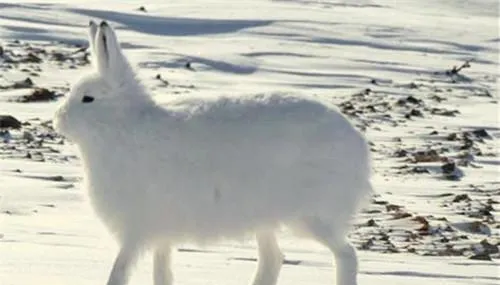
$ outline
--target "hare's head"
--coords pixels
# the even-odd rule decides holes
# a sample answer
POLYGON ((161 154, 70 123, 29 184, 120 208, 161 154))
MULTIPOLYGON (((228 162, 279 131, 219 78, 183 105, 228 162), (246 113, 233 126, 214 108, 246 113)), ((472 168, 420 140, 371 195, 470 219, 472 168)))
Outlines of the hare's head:
POLYGON ((113 29, 104 21, 98 26, 95 22, 90 21, 89 28, 89 47, 93 60, 94 72, 82 78, 72 87, 69 95, 57 111, 54 120, 54 124, 57 131, 78 143, 82 139, 96 135, 96 132, 105 132, 118 127, 117 121, 126 117, 130 109, 148 101, 148 97, 135 77, 133 70, 122 52, 113 29))

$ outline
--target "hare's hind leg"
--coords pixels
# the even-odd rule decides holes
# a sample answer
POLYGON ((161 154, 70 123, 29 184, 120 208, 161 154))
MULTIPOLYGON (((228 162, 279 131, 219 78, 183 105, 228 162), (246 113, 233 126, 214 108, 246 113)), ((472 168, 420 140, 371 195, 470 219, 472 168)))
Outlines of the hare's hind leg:
POLYGON ((135 261, 137 257, 138 250, 136 246, 132 246, 126 244, 121 247, 120 251, 115 259, 114 264, 112 269, 108 280, 107 285, 124 285, 128 283, 131 268, 135 261))
POLYGON ((302 220, 300 224, 301 230, 305 230, 313 238, 330 249, 334 255, 336 264, 336 285, 357 285, 357 279, 358 263, 355 249, 345 238, 343 229, 347 228, 343 226, 340 228, 336 227, 333 223, 326 222, 319 218, 314 217, 302 220))
POLYGON ((171 268, 171 249, 170 245, 159 245, 156 249, 154 253, 154 270, 153 274, 154 280, 154 285, 171 285, 173 280, 171 268))
POLYGON ((283 255, 281 252, 277 243, 276 237, 273 231, 263 232, 257 233, 256 237, 258 246, 258 252, 259 256, 258 261, 258 266, 253 283, 253 285, 274 285, 276 284, 283 260, 283 255))

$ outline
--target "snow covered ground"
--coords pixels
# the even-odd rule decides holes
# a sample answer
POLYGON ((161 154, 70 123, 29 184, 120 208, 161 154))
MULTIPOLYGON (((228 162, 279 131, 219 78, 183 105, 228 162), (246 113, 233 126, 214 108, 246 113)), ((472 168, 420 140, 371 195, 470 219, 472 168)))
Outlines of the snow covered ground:
MULTIPOLYGON (((126 53, 137 64, 140 76, 159 102, 166 103, 180 96, 237 96, 247 94, 286 92, 313 95, 331 99, 366 133, 373 149, 376 197, 360 214, 350 237, 359 249, 361 284, 498 284, 500 280, 498 255, 500 186, 499 175, 498 75, 499 59, 498 0, 419 0, 315 0, 167 1, 155 4, 136 1, 76 1, 63 1, 4 1, 0 6, 0 115, 11 115, 26 123, 21 130, 0 133, 4 142, 0 147, 0 284, 13 285, 38 284, 104 284, 117 247, 89 208, 80 181, 80 167, 73 146, 54 134, 49 123, 58 101, 20 103, 38 86, 64 95, 72 81, 90 68, 85 58, 86 28, 89 19, 106 19, 116 28, 126 53), (458 68, 469 60, 470 67, 458 68)), ((187 244, 174 255, 177 284, 245 284, 251 278, 255 265, 255 243, 249 238, 240 243, 226 242, 205 248, 187 244)), ((289 262, 284 267, 279 284, 334 284, 330 252, 312 242, 295 239, 283 229, 280 244, 289 262)), ((151 259, 147 255, 138 265, 131 284, 150 284, 151 259)))

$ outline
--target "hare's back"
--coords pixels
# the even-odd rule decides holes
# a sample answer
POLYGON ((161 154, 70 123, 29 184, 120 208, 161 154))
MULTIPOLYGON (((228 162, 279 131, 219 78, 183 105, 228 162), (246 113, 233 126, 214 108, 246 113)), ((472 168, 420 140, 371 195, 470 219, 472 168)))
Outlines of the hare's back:
POLYGON ((299 216, 320 215, 342 220, 353 212, 356 202, 369 189, 367 183, 369 168, 368 150, 365 140, 342 115, 335 110, 313 101, 293 98, 272 98, 264 100, 220 100, 207 104, 195 105, 194 112, 177 113, 159 108, 141 114, 141 125, 128 133, 128 139, 119 144, 127 158, 108 153, 98 156, 106 161, 96 161, 93 165, 115 165, 99 171, 95 167, 91 181, 94 204, 103 216, 109 215, 125 228, 130 219, 141 220, 140 226, 150 231, 164 231, 184 237, 200 239, 237 235, 264 225, 290 221, 299 216), (157 222, 159 216, 162 221, 161 226, 157 222))
POLYGON ((201 192, 207 195, 204 201, 215 204, 217 210, 231 216, 231 211, 248 211, 248 216, 273 207, 277 216, 287 213, 312 209, 322 203, 328 206, 328 211, 336 203, 348 202, 349 199, 356 199, 361 190, 353 189, 365 186, 369 171, 368 148, 361 134, 337 111, 317 102, 294 98, 272 98, 265 101, 239 101, 225 100, 214 103, 183 121, 170 136, 175 142, 176 149, 171 150, 175 161, 169 168, 168 185, 177 185, 188 198, 190 193, 197 195, 201 192))

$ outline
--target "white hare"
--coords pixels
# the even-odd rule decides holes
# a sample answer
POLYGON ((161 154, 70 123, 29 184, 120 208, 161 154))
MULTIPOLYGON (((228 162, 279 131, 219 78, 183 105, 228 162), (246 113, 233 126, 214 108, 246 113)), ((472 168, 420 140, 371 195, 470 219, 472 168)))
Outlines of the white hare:
POLYGON ((344 239, 351 219, 363 197, 371 191, 369 150, 363 136, 334 108, 310 99, 279 95, 210 100, 193 100, 165 108, 158 106, 144 89, 121 50, 113 29, 104 20, 99 26, 90 21, 90 47, 97 70, 74 85, 67 99, 56 113, 55 128, 76 143, 81 153, 90 200, 98 215, 117 239, 121 246, 110 275, 107 285, 122 285, 127 283, 131 267, 141 251, 147 248, 154 250, 154 285, 173 285, 170 258, 171 248, 182 242, 206 243, 220 239, 240 238, 249 233, 255 234, 258 246, 258 268, 252 285, 276 285, 283 258, 275 236, 276 229, 282 225, 316 240, 328 247, 334 253, 338 285, 357 285, 357 261, 355 249, 344 239))

